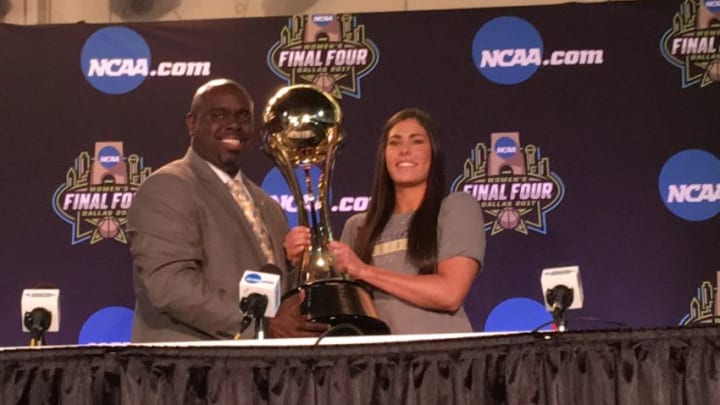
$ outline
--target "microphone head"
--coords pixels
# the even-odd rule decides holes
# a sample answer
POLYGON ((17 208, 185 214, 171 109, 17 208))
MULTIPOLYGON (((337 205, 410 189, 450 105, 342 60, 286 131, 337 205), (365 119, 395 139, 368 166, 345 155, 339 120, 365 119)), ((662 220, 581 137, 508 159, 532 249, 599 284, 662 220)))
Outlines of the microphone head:
POLYGON ((554 318, 558 318, 562 316, 566 310, 570 307, 574 300, 574 290, 562 284, 557 284, 553 288, 546 291, 546 301, 552 306, 550 311, 554 318))
POLYGON ((280 270, 277 266, 270 264, 265 264, 259 271, 245 270, 239 284, 239 297, 241 302, 252 294, 258 294, 267 297, 267 306, 264 312, 264 316, 269 318, 275 316, 279 307, 281 299, 281 274, 280 270))
POLYGON ((32 332, 33 324, 37 329, 37 325, 43 325, 47 322, 49 324, 45 329, 49 332, 58 332, 60 325, 60 309, 59 300, 60 290, 56 288, 33 288, 23 290, 21 301, 21 320, 23 332, 32 332))
POLYGON ((52 319, 52 313, 44 308, 38 307, 24 314, 23 325, 29 330, 31 334, 39 336, 45 333, 49 329, 52 319))
POLYGON ((553 294, 558 294, 560 285, 570 290, 574 293, 572 295, 562 294, 565 297, 556 297, 571 300, 567 302, 564 309, 579 309, 583 307, 583 292, 579 269, 579 266, 564 266, 566 267, 547 268, 543 269, 541 276, 541 285, 545 306, 548 311, 552 311, 554 302, 556 298, 548 296, 547 292, 553 291, 553 294))
POLYGON ((280 268, 276 265, 271 263, 268 263, 264 265, 257 271, 264 273, 273 274, 280 276, 282 275, 282 272, 280 268))
POLYGON ((55 285, 55 284, 48 282, 44 281, 46 282, 40 282, 35 284, 32 288, 33 289, 56 289, 60 288, 55 285))

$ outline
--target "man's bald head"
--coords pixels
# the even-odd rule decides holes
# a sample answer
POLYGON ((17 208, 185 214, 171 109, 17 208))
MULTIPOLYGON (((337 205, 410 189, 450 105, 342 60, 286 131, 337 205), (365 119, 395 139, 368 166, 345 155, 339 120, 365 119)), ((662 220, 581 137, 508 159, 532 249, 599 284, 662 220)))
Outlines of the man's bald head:
POLYGON ((252 100, 247 90, 241 85, 235 81, 227 78, 217 78, 209 81, 199 87, 195 92, 192 99, 189 114, 195 114, 202 104, 209 93, 216 89, 227 87, 232 87, 238 90, 249 100, 252 106, 252 100))

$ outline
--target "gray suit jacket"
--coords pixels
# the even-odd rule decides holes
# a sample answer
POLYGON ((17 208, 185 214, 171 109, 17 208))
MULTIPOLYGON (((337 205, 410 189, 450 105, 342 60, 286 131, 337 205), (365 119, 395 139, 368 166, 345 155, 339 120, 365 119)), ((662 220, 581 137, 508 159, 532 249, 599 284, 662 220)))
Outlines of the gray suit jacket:
MULTIPOLYGON (((245 270, 258 270, 266 261, 247 220, 227 188, 202 158, 190 149, 183 158, 165 165, 145 180, 134 197, 128 216, 127 229, 134 269, 133 278, 136 297, 136 304, 132 335, 132 342, 183 341, 224 338, 231 338, 238 330, 242 317, 239 307, 239 282, 245 270)), ((288 280, 282 241, 288 230, 287 220, 279 204, 245 177, 246 186, 259 209, 271 237, 276 260, 283 273, 283 284, 288 280)))

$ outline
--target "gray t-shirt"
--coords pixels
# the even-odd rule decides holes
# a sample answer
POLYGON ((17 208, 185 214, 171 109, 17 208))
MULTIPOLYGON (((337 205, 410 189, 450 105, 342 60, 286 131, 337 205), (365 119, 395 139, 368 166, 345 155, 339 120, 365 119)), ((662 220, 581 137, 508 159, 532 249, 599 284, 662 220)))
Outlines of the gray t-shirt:
MULTIPOLYGON (((485 250, 485 237, 482 211, 477 201, 467 193, 457 192, 449 195, 443 200, 439 214, 437 230, 438 244, 438 262, 456 256, 462 256, 474 259, 482 266, 485 250)), ((393 334, 443 333, 471 332, 472 328, 463 307, 454 313, 439 312, 419 307, 378 290, 374 290, 374 301, 379 317, 388 324, 393 334)), ((417 274, 418 269, 406 260, 407 232, 413 213, 393 214, 376 242, 373 254, 373 265, 392 271, 409 274, 417 274)), ((365 214, 356 214, 347 220, 340 240, 353 247, 360 225, 364 222, 365 214)))

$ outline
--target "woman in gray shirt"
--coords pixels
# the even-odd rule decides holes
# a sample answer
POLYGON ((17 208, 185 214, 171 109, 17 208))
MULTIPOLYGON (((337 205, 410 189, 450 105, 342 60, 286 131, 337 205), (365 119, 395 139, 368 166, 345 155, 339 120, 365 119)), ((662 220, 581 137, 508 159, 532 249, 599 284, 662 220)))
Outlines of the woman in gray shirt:
MULTIPOLYGON (((395 334, 470 332, 472 328, 463 307, 463 303, 483 262, 485 247, 483 215, 478 203, 470 194, 458 192, 446 196, 445 174, 436 136, 429 115, 419 109, 404 109, 392 116, 386 123, 377 154, 371 201, 368 212, 351 217, 345 225, 340 242, 331 242, 328 249, 335 258, 335 268, 374 287, 374 299, 378 315, 395 334)), ((287 237, 285 246, 291 259, 298 246, 309 246, 309 229, 296 227, 287 237)))

